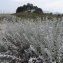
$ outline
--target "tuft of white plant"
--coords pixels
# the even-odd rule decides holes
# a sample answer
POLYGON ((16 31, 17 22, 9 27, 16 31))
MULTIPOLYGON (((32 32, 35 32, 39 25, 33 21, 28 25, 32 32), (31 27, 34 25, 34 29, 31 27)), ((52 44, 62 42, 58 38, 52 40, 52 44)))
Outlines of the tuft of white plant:
POLYGON ((10 21, 12 22, 6 22, 5 33, 1 36, 2 38, 0 41, 1 41, 0 44, 2 48, 3 46, 3 50, 2 51, 0 47, 0 49, 2 54, 4 53, 5 54, 12 55, 18 58, 29 60, 31 58, 37 57, 36 58, 40 57, 43 62, 44 63, 63 63, 63 20, 61 21, 57 20, 53 21, 49 20, 51 21, 48 20, 44 21, 40 21, 42 20, 38 18, 35 22, 33 19, 27 19, 29 20, 25 19, 23 21, 23 19, 17 22, 13 21, 14 22, 10 21))

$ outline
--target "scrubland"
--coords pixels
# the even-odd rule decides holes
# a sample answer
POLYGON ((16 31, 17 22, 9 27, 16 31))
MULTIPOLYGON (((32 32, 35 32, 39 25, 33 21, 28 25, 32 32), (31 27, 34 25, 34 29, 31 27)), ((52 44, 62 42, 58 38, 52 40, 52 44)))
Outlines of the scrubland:
POLYGON ((61 18, 61 21, 59 17, 58 19, 58 21, 55 17, 52 22, 52 20, 48 20, 48 18, 45 18, 45 20, 41 20, 41 18, 31 19, 27 18, 29 19, 24 19, 16 17, 17 16, 7 15, 1 15, 0 17, 3 17, 2 19, 0 18, 0 26, 1 24, 0 29, 0 63, 2 62, 5 63, 5 62, 8 63, 35 63, 33 62, 38 63, 36 62, 41 63, 63 63, 63 18, 61 18))

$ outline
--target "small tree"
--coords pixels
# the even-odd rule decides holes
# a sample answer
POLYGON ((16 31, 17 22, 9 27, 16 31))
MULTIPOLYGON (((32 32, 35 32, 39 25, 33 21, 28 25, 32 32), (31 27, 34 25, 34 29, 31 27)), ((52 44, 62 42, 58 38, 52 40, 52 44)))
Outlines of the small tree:
POLYGON ((21 6, 17 8, 16 13, 23 12, 24 8, 23 10, 23 6, 22 8, 21 6))
POLYGON ((38 9, 35 9, 34 13, 38 13, 43 12, 41 8, 36 8, 38 9))

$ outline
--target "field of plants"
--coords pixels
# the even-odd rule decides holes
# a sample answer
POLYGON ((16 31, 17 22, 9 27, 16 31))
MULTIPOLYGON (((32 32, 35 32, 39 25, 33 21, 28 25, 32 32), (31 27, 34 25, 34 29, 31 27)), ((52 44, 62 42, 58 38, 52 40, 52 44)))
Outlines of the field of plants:
POLYGON ((26 19, 18 18, 19 17, 8 15, 0 15, 0 63, 63 63, 63 18, 61 18, 61 21, 59 17, 58 19, 54 18, 53 20, 48 20, 47 16, 45 19, 45 20, 40 19, 42 18, 32 19, 28 19, 30 18, 26 19))

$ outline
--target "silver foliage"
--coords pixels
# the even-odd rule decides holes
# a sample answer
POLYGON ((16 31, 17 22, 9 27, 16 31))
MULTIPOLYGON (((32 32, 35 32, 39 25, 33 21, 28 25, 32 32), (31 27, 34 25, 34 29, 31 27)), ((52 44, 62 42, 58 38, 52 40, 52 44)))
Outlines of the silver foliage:
POLYGON ((21 60, 22 62, 24 58, 25 59, 27 60, 24 62, 28 61, 30 63, 32 62, 33 63, 33 60, 31 60, 31 58, 35 58, 37 59, 36 62, 38 61, 38 57, 39 58, 43 61, 40 63, 62 63, 63 61, 63 20, 59 21, 60 20, 53 20, 55 21, 50 20, 49 22, 49 20, 43 21, 42 20, 38 18, 39 19, 35 21, 32 19, 23 19, 25 20, 21 19, 17 21, 19 22, 12 21, 14 22, 10 21, 12 22, 5 21, 6 27, 5 26, 5 31, 3 34, 1 31, 0 40, 0 51, 2 54, 3 56, 4 54, 7 55, 15 56, 16 58, 20 58, 21 60))

